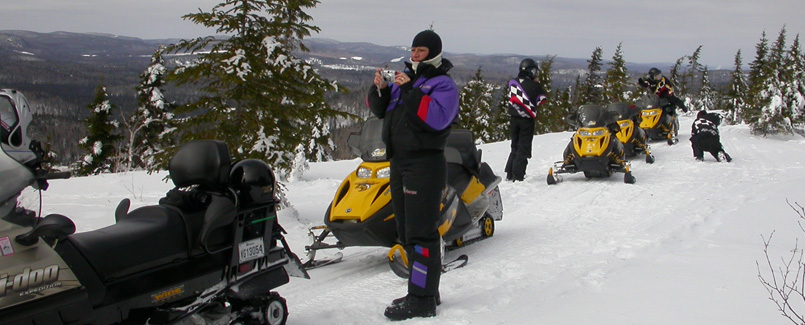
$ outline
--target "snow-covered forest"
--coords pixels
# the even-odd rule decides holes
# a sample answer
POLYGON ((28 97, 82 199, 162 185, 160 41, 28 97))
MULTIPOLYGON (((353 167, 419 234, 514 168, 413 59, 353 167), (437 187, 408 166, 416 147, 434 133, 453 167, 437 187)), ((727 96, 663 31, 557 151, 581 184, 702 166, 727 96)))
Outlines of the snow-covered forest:
MULTIPOLYGON (((103 80, 97 87, 93 100, 87 106, 84 135, 77 143, 84 153, 77 161, 64 161, 58 152, 51 152, 54 163, 68 165, 78 176, 132 170, 163 170, 177 144, 200 138, 214 138, 226 141, 235 151, 236 158, 258 158, 272 165, 282 179, 298 177, 308 168, 308 161, 331 161, 337 143, 343 143, 344 130, 360 123, 369 113, 354 98, 365 91, 352 80, 349 95, 339 81, 322 78, 320 62, 300 58, 307 50, 303 40, 320 29, 309 24, 312 17, 306 14, 317 2, 237 0, 224 2, 206 11, 188 14, 182 17, 191 23, 203 25, 226 37, 207 37, 185 40, 157 49, 139 76, 140 82, 134 91, 138 107, 127 117, 112 101, 103 80), (193 89, 194 97, 177 100, 169 90, 179 87, 193 89), (337 100, 341 96, 349 96, 351 105, 345 105, 337 100)), ((791 37, 783 27, 774 39, 761 32, 753 57, 739 51, 735 54, 733 71, 729 83, 711 84, 709 67, 699 61, 706 44, 667 67, 658 67, 675 86, 675 92, 691 110, 722 110, 727 124, 748 124, 754 134, 803 134, 805 94, 805 61, 798 34, 791 37)), ((539 57, 539 80, 550 98, 538 113, 537 134, 570 130, 563 118, 585 103, 634 102, 646 92, 633 80, 644 71, 628 71, 627 56, 619 43, 610 59, 604 59, 602 47, 595 47, 584 71, 579 70, 574 83, 568 86, 555 85, 554 56, 539 57)), ((507 139, 505 102, 500 80, 487 81, 482 67, 469 67, 477 70, 473 76, 461 84, 461 111, 457 126, 474 131, 480 144, 507 139)), ((396 61, 401 58, 394 56, 386 60, 396 61)))

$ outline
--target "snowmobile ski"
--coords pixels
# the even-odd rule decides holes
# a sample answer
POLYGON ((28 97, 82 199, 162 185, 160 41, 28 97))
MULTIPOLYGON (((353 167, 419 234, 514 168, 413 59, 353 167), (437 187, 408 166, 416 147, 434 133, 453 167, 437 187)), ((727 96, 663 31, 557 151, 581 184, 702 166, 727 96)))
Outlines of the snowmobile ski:
POLYGON ((442 269, 442 273, 446 273, 453 270, 466 266, 468 262, 468 257, 466 254, 462 254, 452 261, 443 264, 442 269))
POLYGON ((343 255, 341 252, 337 252, 332 258, 317 260, 311 260, 304 264, 305 269, 308 270, 328 265, 337 263, 342 261, 343 257, 343 255))

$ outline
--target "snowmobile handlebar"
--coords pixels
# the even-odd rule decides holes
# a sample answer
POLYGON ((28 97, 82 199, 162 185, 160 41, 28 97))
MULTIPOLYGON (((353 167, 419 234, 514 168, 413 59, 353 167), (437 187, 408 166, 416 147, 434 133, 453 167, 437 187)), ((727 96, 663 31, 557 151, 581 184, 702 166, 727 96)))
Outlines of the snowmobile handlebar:
POLYGON ((63 171, 65 172, 60 172, 50 173, 44 174, 40 179, 48 180, 57 179, 68 179, 71 177, 71 173, 68 171, 63 171))

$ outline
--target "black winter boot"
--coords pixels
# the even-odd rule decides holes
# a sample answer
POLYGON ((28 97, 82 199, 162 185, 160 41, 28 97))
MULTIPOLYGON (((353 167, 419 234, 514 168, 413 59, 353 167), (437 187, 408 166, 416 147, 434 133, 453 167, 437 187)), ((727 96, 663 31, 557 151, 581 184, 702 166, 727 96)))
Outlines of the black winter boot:
MULTIPOLYGON (((393 300, 391 306, 396 306, 404 302, 407 296, 405 296, 393 300)), ((441 305, 441 302, 440 295, 438 292, 435 297, 436 303, 437 306, 441 305)))
POLYGON ((436 316, 436 300, 435 296, 420 296, 412 294, 408 294, 399 304, 395 304, 396 300, 385 310, 384 315, 391 320, 398 321, 418 317, 432 317, 436 316))

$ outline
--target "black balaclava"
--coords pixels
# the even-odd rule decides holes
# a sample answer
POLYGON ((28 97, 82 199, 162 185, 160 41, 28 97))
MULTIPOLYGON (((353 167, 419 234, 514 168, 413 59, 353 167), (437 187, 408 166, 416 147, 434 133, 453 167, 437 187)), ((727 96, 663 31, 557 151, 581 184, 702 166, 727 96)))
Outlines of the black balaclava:
POLYGON ((442 43, 441 39, 438 34, 431 30, 424 30, 416 35, 413 40, 411 47, 426 47, 430 50, 427 56, 423 61, 427 61, 442 53, 442 43))

